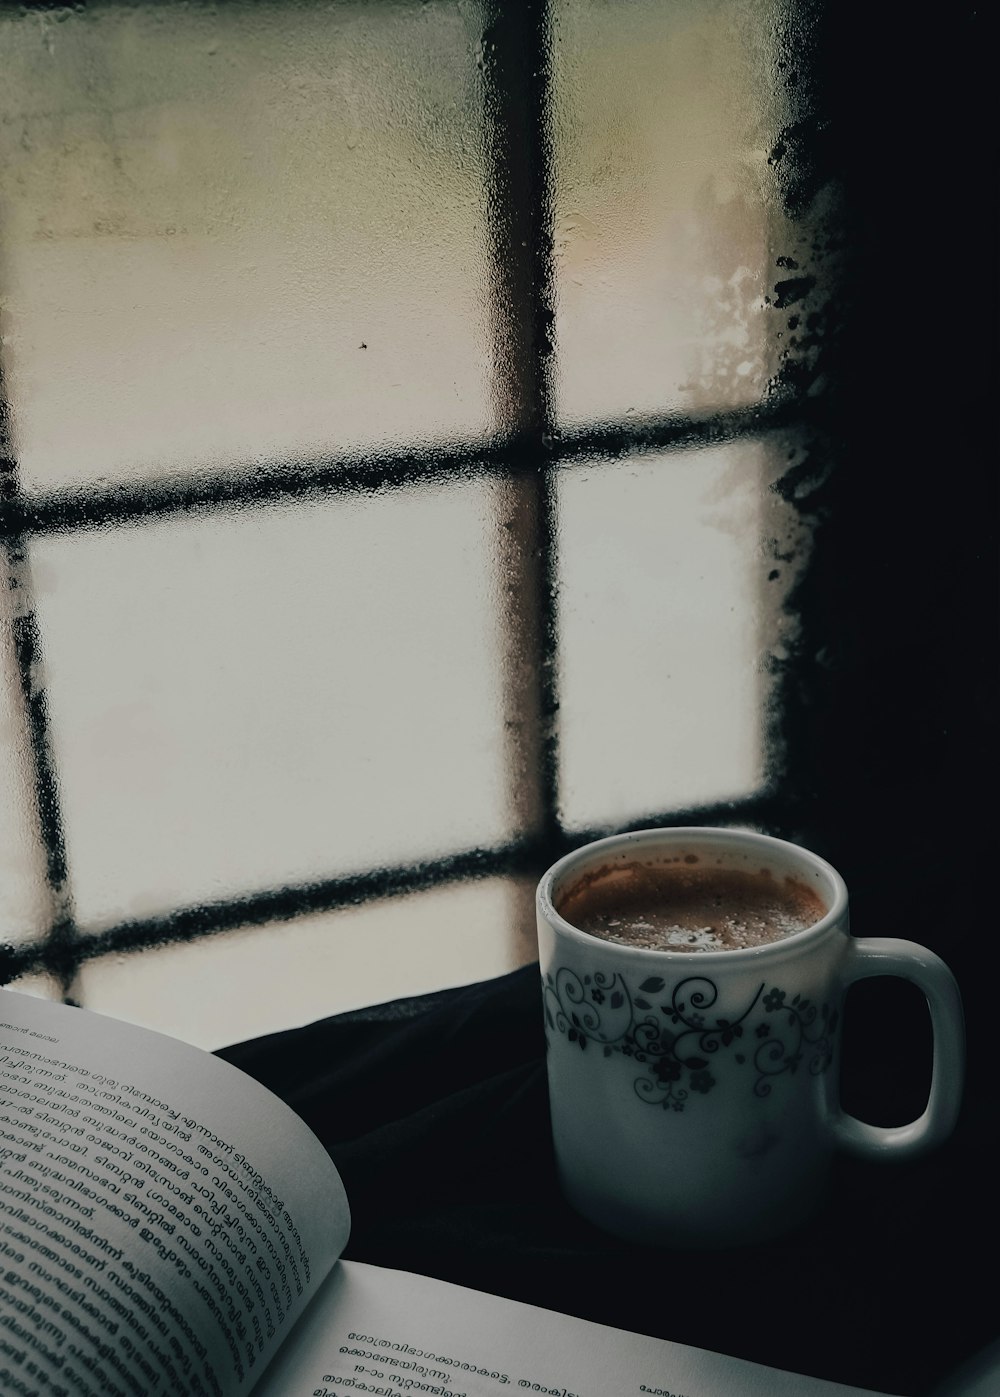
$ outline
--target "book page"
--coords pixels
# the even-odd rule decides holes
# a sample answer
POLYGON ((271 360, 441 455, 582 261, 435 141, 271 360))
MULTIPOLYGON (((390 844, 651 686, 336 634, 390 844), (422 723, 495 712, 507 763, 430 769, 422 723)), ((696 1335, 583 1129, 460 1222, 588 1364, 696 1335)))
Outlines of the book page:
POLYGON ((2 989, 0 996, 0 1390, 8 1397, 139 1397, 168 1392, 191 1397, 232 1397, 249 1391, 343 1248, 349 1231, 349 1210, 340 1177, 321 1144, 291 1109, 238 1069, 188 1044, 105 1017, 2 989))
POLYGON ((254 1397, 336 1397, 363 1393, 386 1397, 419 1392, 440 1397, 511 1397, 515 1393, 547 1394, 551 1397, 767 1397, 856 1397, 864 1390, 793 1374, 679 1344, 635 1334, 408 1273, 340 1261, 254 1393, 254 1397))

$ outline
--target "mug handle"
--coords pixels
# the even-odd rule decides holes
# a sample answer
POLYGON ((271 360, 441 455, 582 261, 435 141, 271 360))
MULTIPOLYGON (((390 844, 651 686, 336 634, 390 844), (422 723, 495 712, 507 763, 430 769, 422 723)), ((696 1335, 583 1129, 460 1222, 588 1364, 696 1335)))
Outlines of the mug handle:
POLYGON ((923 992, 929 1008, 933 1034, 932 1074, 927 1106, 920 1117, 906 1125, 888 1128, 871 1125, 836 1108, 831 1124, 838 1143, 854 1154, 885 1159, 897 1159, 912 1156, 941 1143, 952 1131, 959 1112, 964 1072, 964 1017, 957 983, 947 965, 930 950, 910 941, 893 938, 850 938, 850 951, 844 971, 844 988, 861 979, 883 976, 898 976, 913 983, 923 992))

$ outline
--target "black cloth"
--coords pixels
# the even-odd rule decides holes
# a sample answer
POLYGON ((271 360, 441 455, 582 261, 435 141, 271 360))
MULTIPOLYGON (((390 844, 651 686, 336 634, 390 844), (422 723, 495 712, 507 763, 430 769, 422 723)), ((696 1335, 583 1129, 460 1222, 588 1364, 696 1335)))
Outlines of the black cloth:
POLYGON ((220 1053, 289 1103, 326 1145, 344 1180, 354 1218, 346 1257, 436 1277, 612 1325, 734 1355, 761 1363, 908 1397, 931 1393, 965 1360, 1000 1335, 995 1298, 993 1231, 987 1224, 997 1184, 995 1138, 989 1105, 967 1097, 956 1133, 941 1149, 910 1163, 879 1164, 840 1157, 825 1210, 805 1227, 765 1245, 707 1253, 637 1248, 611 1239, 578 1217, 559 1195, 550 1137, 538 974, 536 964, 496 980, 353 1012, 225 1049, 220 1053))

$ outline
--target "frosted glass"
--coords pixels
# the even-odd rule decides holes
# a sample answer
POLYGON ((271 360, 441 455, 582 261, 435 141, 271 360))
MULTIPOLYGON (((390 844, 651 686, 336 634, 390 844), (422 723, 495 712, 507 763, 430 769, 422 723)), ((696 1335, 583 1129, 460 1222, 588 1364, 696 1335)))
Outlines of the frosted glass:
POLYGON ((139 955, 99 958, 84 964, 75 986, 84 1006, 173 1035, 208 1049, 293 1027, 358 1007, 495 977, 537 958, 533 915, 525 917, 524 880, 488 879, 370 903, 366 905, 151 950, 139 955))
POLYGON ((63 998, 61 984, 53 977, 46 974, 32 974, 20 977, 4 987, 18 992, 45 999, 58 1000, 63 998))
POLYGON ((768 163, 785 106, 776 71, 777 23, 788 7, 780 0, 629 0, 554 0, 554 219, 558 347, 557 402, 563 422, 746 404, 759 397, 776 366, 773 325, 765 301, 773 276, 775 254, 784 250, 775 227, 775 175, 768 163))
POLYGON ((492 550, 495 527, 489 490, 474 481, 225 513, 38 541, 36 569, 55 751, 61 782, 68 860, 78 915, 85 926, 160 912, 171 907, 488 845, 510 836, 492 550))
MULTIPOLYGON (((17 593, 5 587, 0 599, 0 942, 17 945, 34 938, 46 930, 49 902, 45 882, 44 857, 39 837, 24 707, 17 673, 10 614, 17 604, 17 593)), ((0 559, 0 578, 7 582, 7 574, 0 559)))
POLYGON ((247 3, 89 6, 0 15, 0 148, 5 355, 14 444, 26 490, 133 479, 277 459, 294 461, 356 445, 480 434, 487 429, 489 356, 484 327, 484 220, 480 76, 473 58, 479 31, 476 8, 453 0, 387 4, 247 3))
POLYGON ((562 470, 558 475, 560 758, 561 813, 569 828, 612 827, 691 806, 748 795, 760 787, 773 760, 768 719, 773 661, 785 657, 796 623, 784 604, 808 553, 808 533, 794 509, 768 488, 790 460, 784 442, 749 443, 562 470))

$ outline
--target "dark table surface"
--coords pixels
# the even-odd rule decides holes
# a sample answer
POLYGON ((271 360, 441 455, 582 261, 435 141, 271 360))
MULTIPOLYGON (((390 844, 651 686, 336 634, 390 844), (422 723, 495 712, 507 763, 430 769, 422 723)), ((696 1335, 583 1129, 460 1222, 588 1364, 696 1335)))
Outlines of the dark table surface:
MULTIPOLYGON (((946 1391, 960 1366, 1000 1336, 996 1299, 996 1126, 990 1098, 971 1082, 954 1136, 939 1150, 909 1163, 880 1164, 839 1157, 826 1207, 809 1225, 766 1245, 709 1253, 641 1249, 612 1240, 576 1216, 560 1196, 550 1141, 537 965, 493 981, 365 1009, 221 1050, 220 1054, 262 1082, 297 1110, 327 1147, 344 1180, 354 1216, 348 1258, 425 1274, 591 1319, 799 1372, 909 1397, 946 1391)), ((876 1074, 871 1090, 895 1093, 904 1120, 910 1088, 876 1074)))

